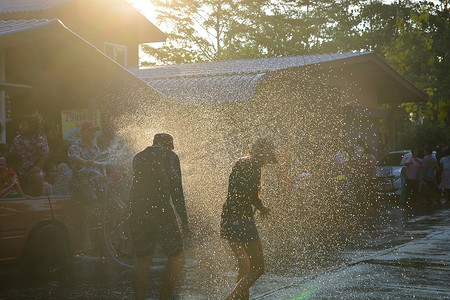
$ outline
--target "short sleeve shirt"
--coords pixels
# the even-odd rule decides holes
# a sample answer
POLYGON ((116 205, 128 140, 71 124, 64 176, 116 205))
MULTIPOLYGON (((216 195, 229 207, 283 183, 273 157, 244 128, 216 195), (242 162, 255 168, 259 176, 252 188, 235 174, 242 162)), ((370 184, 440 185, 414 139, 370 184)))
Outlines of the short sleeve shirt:
POLYGON ((10 152, 17 152, 22 158, 22 166, 17 170, 17 174, 22 181, 26 177, 29 172, 43 156, 49 154, 49 149, 47 141, 44 137, 38 135, 28 139, 23 138, 22 135, 19 135, 14 138, 10 152))
POLYGON ((443 166, 443 170, 450 171, 450 156, 446 156, 442 158, 441 157, 440 162, 443 166))
POLYGON ((406 178, 410 180, 418 180, 420 179, 420 175, 421 163, 420 159, 415 159, 412 157, 408 157, 405 162, 405 164, 412 163, 412 164, 406 166, 406 178))
POLYGON ((78 156, 85 160, 94 160, 100 153, 100 149, 95 144, 90 147, 86 146, 83 142, 79 141, 72 145, 69 149, 68 154, 69 158, 73 171, 73 179, 72 183, 75 188, 87 184, 92 185, 96 185, 100 184, 100 181, 103 176, 102 170, 98 166, 94 165, 89 167, 85 167, 75 161, 74 158, 78 156))

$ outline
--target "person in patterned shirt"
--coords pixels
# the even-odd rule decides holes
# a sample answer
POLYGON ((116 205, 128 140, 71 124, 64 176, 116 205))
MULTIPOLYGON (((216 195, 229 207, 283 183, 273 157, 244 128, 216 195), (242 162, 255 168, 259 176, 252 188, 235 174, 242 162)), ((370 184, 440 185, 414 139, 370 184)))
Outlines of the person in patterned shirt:
POLYGON ((79 201, 80 207, 80 215, 78 219, 79 223, 78 226, 80 230, 78 232, 81 242, 79 252, 85 252, 92 249, 92 245, 90 237, 89 227, 92 211, 92 205, 96 203, 100 203, 103 196, 105 184, 105 174, 103 166, 94 165, 94 160, 100 153, 99 147, 93 143, 99 128, 93 121, 86 121, 80 126, 81 134, 81 140, 75 143, 69 148, 68 155, 73 172, 72 187, 76 197, 79 201))
POLYGON ((24 190, 34 196, 41 196, 44 177, 42 169, 49 156, 49 149, 46 138, 39 134, 39 124, 33 117, 26 117, 21 122, 19 126, 19 134, 14 139, 11 146, 10 152, 15 152, 19 154, 22 159, 22 164, 17 170, 17 175, 24 186, 24 190))
POLYGON ((20 185, 19 179, 14 170, 16 168, 21 164, 22 160, 20 156, 16 153, 9 153, 6 158, 6 165, 0 165, 0 185, 1 187, 0 198, 13 197, 22 197, 31 198, 31 196, 25 195, 20 185))

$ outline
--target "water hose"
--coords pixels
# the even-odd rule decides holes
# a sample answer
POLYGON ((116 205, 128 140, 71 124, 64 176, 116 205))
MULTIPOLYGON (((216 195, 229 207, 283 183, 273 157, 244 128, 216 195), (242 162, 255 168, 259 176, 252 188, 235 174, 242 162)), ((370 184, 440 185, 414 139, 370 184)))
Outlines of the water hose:
POLYGON ((126 263, 117 258, 115 254, 113 252, 112 247, 109 240, 107 236, 106 227, 106 203, 105 203, 108 198, 108 187, 106 184, 105 188, 104 195, 103 212, 103 231, 104 239, 106 246, 106 247, 111 258, 117 263, 125 267, 130 268, 134 268, 134 266, 126 263))

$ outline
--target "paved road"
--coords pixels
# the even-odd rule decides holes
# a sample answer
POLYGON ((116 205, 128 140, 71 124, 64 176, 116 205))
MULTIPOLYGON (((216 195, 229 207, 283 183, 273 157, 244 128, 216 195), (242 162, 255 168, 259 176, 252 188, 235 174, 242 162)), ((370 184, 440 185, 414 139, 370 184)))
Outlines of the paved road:
POLYGON ((413 299, 450 299, 450 210, 443 210, 430 215, 413 218, 407 222, 403 236, 398 238, 405 240, 400 244, 381 250, 374 250, 361 257, 356 257, 352 261, 326 271, 269 291, 263 291, 256 295, 254 299, 413 299))
MULTIPOLYGON (((357 224, 352 234, 353 240, 344 248, 322 253, 320 261, 314 268, 306 268, 309 261, 303 261, 283 270, 272 267, 259 279, 251 290, 251 299, 440 299, 450 299, 450 209, 443 209, 420 215, 413 211, 388 204, 382 210, 381 215, 374 220, 376 224, 357 224)), ((59 282, 29 282, 17 271, 0 270, 0 299, 132 299, 131 282, 132 270, 118 265, 110 260, 102 260, 97 257, 89 257, 78 263, 76 267, 77 281, 68 286, 63 285, 59 282)), ((174 299, 219 299, 224 297, 232 288, 236 274, 232 269, 209 269, 192 259, 186 261, 185 273, 177 288, 174 299)), ((157 299, 157 289, 162 272, 161 267, 155 266, 151 272, 152 280, 149 285, 149 299, 157 299)))

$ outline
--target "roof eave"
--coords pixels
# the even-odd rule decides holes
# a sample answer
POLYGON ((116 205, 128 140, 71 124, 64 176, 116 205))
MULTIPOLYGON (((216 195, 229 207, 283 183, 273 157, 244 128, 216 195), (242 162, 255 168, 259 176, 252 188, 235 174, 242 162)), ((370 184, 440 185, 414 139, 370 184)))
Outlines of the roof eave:
POLYGON ((366 54, 352 57, 337 59, 336 60, 318 63, 302 66, 274 71, 268 72, 272 75, 281 75, 293 69, 298 69, 307 70, 311 72, 316 72, 321 70, 353 65, 370 62, 373 63, 394 80, 399 83, 400 86, 413 96, 407 99, 402 99, 390 101, 381 101, 384 102, 425 102, 429 100, 428 94, 421 90, 400 74, 385 61, 373 52, 369 52, 366 54))

